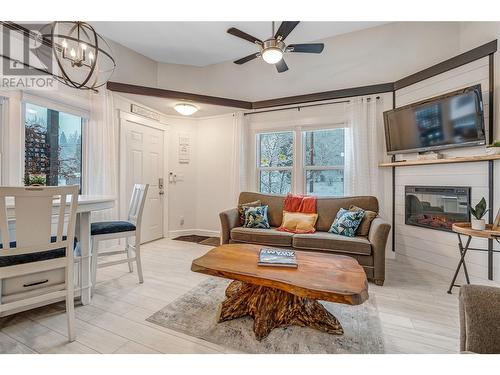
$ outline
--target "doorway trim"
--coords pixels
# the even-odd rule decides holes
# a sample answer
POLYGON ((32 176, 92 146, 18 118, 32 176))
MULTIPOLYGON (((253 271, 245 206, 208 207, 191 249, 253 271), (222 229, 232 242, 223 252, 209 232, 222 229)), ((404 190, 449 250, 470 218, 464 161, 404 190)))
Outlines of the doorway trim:
POLYGON ((159 130, 163 132, 163 165, 164 191, 165 193, 163 199, 163 227, 162 229, 164 238, 168 237, 168 215, 169 185, 167 182, 169 159, 168 154, 169 136, 170 126, 166 124, 121 110, 119 110, 119 184, 118 189, 119 193, 119 217, 122 219, 126 218, 128 203, 125 196, 125 189, 122 188, 125 186, 125 176, 124 169, 122 165, 122 160, 125 160, 125 144, 124 133, 122 130, 124 121, 128 121, 159 130))

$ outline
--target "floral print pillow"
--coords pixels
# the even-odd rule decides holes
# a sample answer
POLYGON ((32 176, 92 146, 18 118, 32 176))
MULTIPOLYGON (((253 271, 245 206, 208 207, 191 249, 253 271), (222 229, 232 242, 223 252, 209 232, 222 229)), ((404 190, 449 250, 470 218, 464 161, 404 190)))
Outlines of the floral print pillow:
POLYGON ((338 212, 334 221, 331 226, 329 232, 332 233, 350 237, 354 237, 357 229, 359 226, 364 216, 365 212, 364 210, 354 211, 350 211, 346 209, 341 208, 338 212))
POLYGON ((250 228, 254 228, 269 229, 270 227, 267 214, 268 210, 268 205, 264 206, 250 207, 245 208, 245 221, 243 227, 250 228))

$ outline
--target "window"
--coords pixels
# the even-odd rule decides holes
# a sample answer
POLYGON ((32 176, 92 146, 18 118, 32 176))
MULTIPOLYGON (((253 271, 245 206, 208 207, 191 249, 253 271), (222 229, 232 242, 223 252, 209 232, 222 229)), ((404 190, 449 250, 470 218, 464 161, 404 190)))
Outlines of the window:
POLYGON ((321 196, 344 196, 344 129, 340 128, 338 129, 309 131, 303 132, 304 154, 304 169, 306 186, 305 191, 307 194, 321 196))
POLYGON ((83 119, 77 116, 32 104, 26 102, 24 115, 25 121, 25 185, 38 184, 52 186, 82 184, 82 127, 83 119))
POLYGON ((260 192, 284 195, 290 192, 302 193, 319 196, 344 196, 344 191, 345 133, 343 128, 304 131, 298 130, 257 134, 257 184, 260 192), (298 148, 303 152, 295 152, 298 148), (298 191, 294 192, 294 186, 298 191))
POLYGON ((274 133, 265 133, 257 135, 257 155, 258 153, 257 163, 259 186, 260 191, 266 193, 280 194, 284 195, 292 191, 292 173, 294 162, 294 136, 293 132, 278 132, 274 133))

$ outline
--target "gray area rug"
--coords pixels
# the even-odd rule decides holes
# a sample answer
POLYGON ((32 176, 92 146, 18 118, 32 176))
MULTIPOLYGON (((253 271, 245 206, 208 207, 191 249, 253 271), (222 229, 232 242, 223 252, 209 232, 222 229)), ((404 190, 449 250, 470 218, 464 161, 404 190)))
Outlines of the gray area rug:
POLYGON ((220 304, 225 298, 224 292, 230 281, 216 278, 210 278, 177 299, 147 319, 147 321, 226 347, 249 353, 286 353, 293 354, 302 353, 313 354, 338 353, 342 354, 351 353, 383 353, 384 351, 381 326, 375 301, 372 297, 363 304, 358 306, 351 306, 327 302, 321 302, 341 323, 345 332, 342 337, 321 332, 311 328, 294 326, 275 329, 266 338, 259 342, 255 338, 253 331, 253 318, 245 317, 221 323, 217 323, 220 304))

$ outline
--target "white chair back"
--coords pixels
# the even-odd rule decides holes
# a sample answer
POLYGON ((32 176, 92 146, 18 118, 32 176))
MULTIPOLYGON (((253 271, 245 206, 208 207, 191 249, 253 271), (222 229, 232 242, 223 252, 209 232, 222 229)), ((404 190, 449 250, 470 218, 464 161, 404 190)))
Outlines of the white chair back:
POLYGON ((30 187, 0 187, 0 242, 4 246, 0 251, 0 257, 34 253, 67 247, 66 256, 73 258, 74 235, 79 186, 51 187, 34 186, 30 187), (7 207, 12 205, 13 214, 9 215, 7 207), (13 229, 15 237, 11 238, 9 229, 13 229), (15 246, 11 247, 11 241, 16 241, 15 246), (54 224, 56 231, 52 230, 54 224), (14 227, 9 228, 9 224, 14 227))
POLYGON ((147 184, 135 184, 132 192, 128 215, 128 221, 132 222, 137 228, 140 228, 141 224, 144 207, 148 189, 149 185, 147 184))

